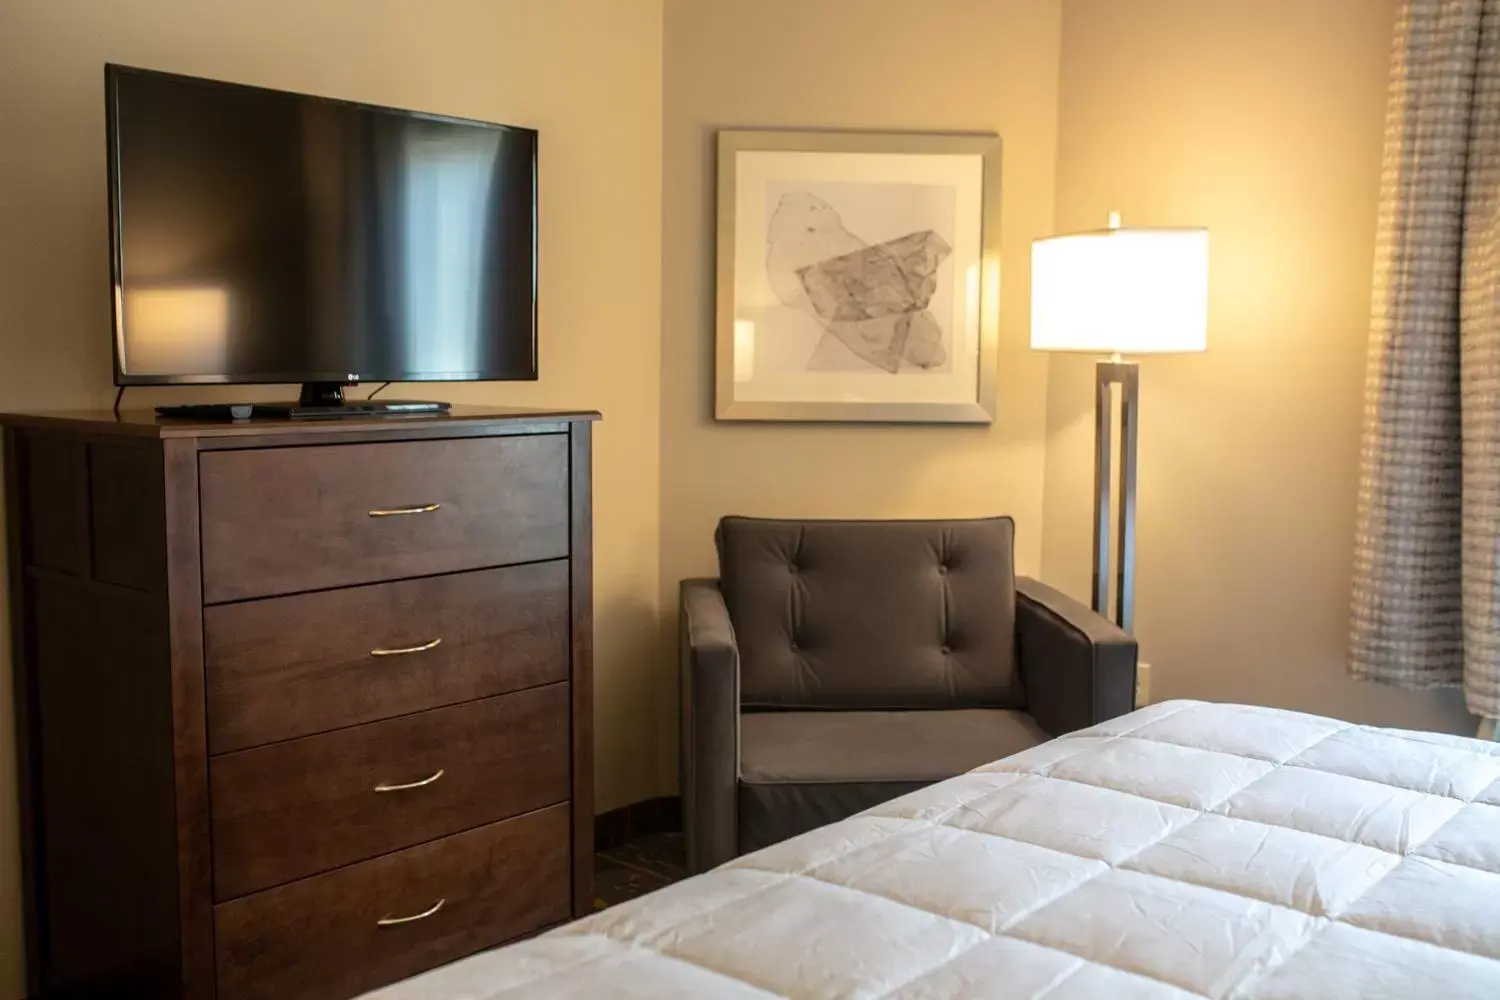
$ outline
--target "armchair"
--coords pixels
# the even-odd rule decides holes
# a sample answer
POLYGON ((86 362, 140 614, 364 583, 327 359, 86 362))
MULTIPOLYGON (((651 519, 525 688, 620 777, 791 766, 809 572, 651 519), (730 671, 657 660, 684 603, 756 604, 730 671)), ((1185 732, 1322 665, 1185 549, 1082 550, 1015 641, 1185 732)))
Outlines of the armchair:
POLYGON ((685 580, 681 585, 680 652, 683 811, 690 869, 696 872, 1052 738, 1128 712, 1134 707, 1136 641, 1103 617, 1038 581, 1013 576, 1011 518, 939 521, 795 521, 729 517, 716 530, 721 578, 685 580))

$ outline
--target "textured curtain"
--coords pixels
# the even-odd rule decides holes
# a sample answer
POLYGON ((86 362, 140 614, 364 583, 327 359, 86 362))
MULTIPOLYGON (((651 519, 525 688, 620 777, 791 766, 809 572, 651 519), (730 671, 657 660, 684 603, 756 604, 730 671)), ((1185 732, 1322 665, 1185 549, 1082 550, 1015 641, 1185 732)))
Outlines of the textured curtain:
POLYGON ((1462 684, 1469 710, 1491 720, 1500 715, 1500 0, 1406 0, 1398 13, 1387 115, 1361 459, 1351 640, 1351 671, 1354 676, 1413 688, 1462 684))

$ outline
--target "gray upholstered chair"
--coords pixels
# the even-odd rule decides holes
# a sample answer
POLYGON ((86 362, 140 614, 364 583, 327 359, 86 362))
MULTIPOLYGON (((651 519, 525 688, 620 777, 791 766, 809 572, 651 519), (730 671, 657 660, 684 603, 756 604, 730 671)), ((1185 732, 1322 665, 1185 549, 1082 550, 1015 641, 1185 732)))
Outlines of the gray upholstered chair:
POLYGON ((789 521, 730 517, 718 525, 720 580, 684 580, 681 595, 682 771, 683 807, 690 868, 699 871, 1060 735, 1127 712, 1133 707, 1137 650, 1134 639, 1086 607, 1034 580, 1014 578, 1010 518, 943 521, 789 521))

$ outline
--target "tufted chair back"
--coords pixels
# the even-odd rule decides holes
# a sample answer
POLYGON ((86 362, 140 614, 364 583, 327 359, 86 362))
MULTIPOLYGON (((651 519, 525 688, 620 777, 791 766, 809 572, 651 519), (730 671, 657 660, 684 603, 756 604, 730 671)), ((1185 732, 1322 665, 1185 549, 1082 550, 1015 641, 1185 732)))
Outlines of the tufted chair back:
POLYGON ((900 709, 959 707, 1024 708, 1024 697, 1016 662, 1013 522, 1009 517, 932 521, 806 521, 727 517, 717 529, 721 585, 741 657, 741 708, 900 709))

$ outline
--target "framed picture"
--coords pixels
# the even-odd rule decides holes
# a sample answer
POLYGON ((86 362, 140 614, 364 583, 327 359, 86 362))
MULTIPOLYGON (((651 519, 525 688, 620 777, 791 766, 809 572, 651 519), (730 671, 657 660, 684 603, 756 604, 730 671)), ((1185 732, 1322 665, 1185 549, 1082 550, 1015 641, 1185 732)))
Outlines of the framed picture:
POLYGON ((990 423, 994 419, 999 275, 1000 138, 991 134, 902 134, 724 131, 718 134, 716 417, 725 420, 857 421, 990 423))

